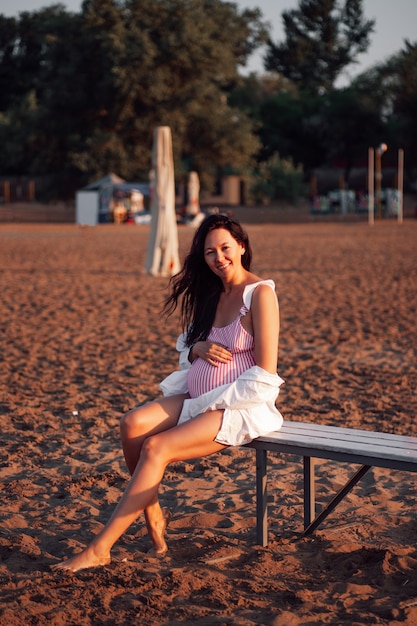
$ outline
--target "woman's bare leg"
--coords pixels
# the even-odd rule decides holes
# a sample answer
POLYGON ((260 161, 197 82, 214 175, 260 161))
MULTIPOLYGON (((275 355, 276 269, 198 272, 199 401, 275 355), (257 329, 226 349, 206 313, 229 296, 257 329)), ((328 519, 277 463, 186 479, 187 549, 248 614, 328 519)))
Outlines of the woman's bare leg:
POLYGON ((152 541, 153 547, 149 553, 159 556, 165 555, 168 550, 168 547, 165 538, 165 533, 172 516, 172 513, 168 508, 162 509, 159 502, 157 493, 157 498, 155 502, 147 506, 144 510, 145 519, 149 537, 152 541))
POLYGON ((144 441, 150 436, 172 428, 177 424, 178 418, 181 412, 184 400, 189 396, 186 394, 179 395, 161 398, 130 411, 123 416, 120 423, 120 433, 123 451, 127 467, 132 476, 140 456, 141 449, 144 441))
POLYGON ((149 437, 143 445, 141 455, 131 479, 111 518, 104 528, 81 553, 55 566, 54 569, 62 569, 72 571, 108 564, 110 560, 110 551, 113 545, 127 529, 137 518, 139 514, 156 501, 158 489, 166 466, 171 462, 207 456, 226 447, 214 441, 221 424, 223 411, 213 411, 199 416, 195 419, 163 432, 149 437))
MULTIPOLYGON (((120 432, 123 451, 127 467, 132 476, 139 459, 143 443, 150 436, 171 428, 176 425, 186 394, 160 399, 130 411, 122 417, 120 425, 120 432)), ((161 509, 157 494, 155 501, 147 506, 144 511, 145 519, 149 535, 153 545, 153 550, 156 555, 164 555, 168 549, 164 537, 166 528, 171 515, 169 511, 161 509)))

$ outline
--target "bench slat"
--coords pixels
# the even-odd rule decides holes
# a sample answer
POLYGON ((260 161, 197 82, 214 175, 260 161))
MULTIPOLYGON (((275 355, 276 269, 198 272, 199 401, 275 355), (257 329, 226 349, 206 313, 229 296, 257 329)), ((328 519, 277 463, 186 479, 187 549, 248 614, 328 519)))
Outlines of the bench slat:
POLYGON ((359 436, 342 437, 330 436, 321 433, 317 434, 290 432, 284 430, 268 434, 264 437, 260 437, 261 440, 268 440, 272 442, 281 441, 302 443, 303 441, 308 445, 313 445, 317 447, 323 446, 324 450, 330 447, 338 449, 344 449, 347 445, 351 451, 356 448, 359 450, 378 449, 401 453, 417 452, 417 442, 399 442, 394 439, 380 439, 377 437, 364 439, 359 436))
MULTIPOLYGON (((345 454, 358 457, 358 463, 364 462, 364 459, 375 461, 375 459, 401 461, 405 461, 416 465, 417 471, 417 449, 399 449, 393 447, 369 444, 364 444, 360 445, 356 442, 328 440, 320 438, 292 435, 288 437, 284 435, 280 437, 259 437, 255 442, 265 443, 265 446, 258 446, 271 450, 284 451, 291 446, 296 446, 306 451, 308 456, 317 456, 326 458, 328 453, 332 452, 341 455, 345 454)), ((249 447, 257 447, 256 444, 249 444, 249 447)))
POLYGON ((320 446, 322 444, 324 448, 332 445, 336 448, 344 449, 347 444, 352 450, 356 446, 358 450, 365 450, 369 449, 373 446, 381 449, 381 451, 385 449, 395 451, 402 452, 417 451, 417 441, 415 444, 386 439, 379 439, 378 437, 362 439, 360 436, 356 437, 352 436, 344 437, 329 436, 325 434, 317 434, 289 433, 285 431, 278 436, 276 432, 264 437, 274 441, 295 441, 299 442, 304 441, 310 445, 320 446))
POLYGON ((399 435, 333 427, 319 427, 315 425, 284 422, 283 426, 280 430, 258 438, 247 445, 249 447, 301 454, 307 456, 333 459, 342 461, 345 457, 348 462, 367 463, 382 467, 395 467, 417 471, 417 438, 399 436, 399 435))
POLYGON ((407 446, 411 445, 417 445, 417 437, 400 435, 389 433, 377 432, 348 428, 324 425, 316 424, 307 424, 299 422, 290 422, 285 421, 281 430, 275 432, 291 432, 311 434, 321 434, 338 439, 354 437, 360 437, 364 439, 377 439, 386 440, 391 442, 395 441, 399 445, 403 444, 407 446))

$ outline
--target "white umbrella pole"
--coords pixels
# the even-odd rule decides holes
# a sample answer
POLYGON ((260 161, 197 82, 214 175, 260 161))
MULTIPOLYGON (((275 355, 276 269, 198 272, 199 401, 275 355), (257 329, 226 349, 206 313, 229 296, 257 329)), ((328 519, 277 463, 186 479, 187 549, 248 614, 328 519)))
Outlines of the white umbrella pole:
POLYGON ((374 148, 369 148, 368 151, 368 221, 369 225, 374 225, 374 148))
POLYGON ((399 148, 398 155, 398 223, 403 223, 403 189, 404 167, 404 150, 399 148))

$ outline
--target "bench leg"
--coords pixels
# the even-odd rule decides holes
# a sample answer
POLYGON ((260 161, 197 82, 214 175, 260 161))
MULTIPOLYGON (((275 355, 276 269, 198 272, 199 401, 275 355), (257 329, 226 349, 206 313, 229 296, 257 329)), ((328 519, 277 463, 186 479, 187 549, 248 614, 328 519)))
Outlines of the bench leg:
POLYGON ((256 515, 257 519, 256 538, 257 544, 264 546, 266 546, 268 542, 267 500, 267 451, 256 449, 256 515))
POLYGON ((310 522, 304 530, 304 536, 306 536, 313 532, 321 523, 334 509, 337 505, 351 490, 367 472, 372 466, 367 465, 363 465, 352 477, 346 484, 336 495, 314 520, 310 522))
POLYGON ((304 482, 304 532, 309 527, 315 516, 315 484, 314 463, 314 459, 305 455, 303 458, 304 482))

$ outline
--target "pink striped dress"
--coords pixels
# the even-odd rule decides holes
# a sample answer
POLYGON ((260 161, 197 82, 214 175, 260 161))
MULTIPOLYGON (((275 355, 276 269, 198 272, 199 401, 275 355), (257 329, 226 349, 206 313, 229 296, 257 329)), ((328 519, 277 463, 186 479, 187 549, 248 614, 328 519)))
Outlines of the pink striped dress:
POLYGON ((243 372, 255 365, 254 350, 254 338, 242 326, 241 319, 249 310, 243 305, 235 321, 224 327, 212 327, 207 339, 222 345, 232 353, 233 357, 230 361, 213 366, 203 359, 197 358, 192 364, 188 372, 188 390, 191 398, 197 397, 220 386, 234 382, 243 372))

